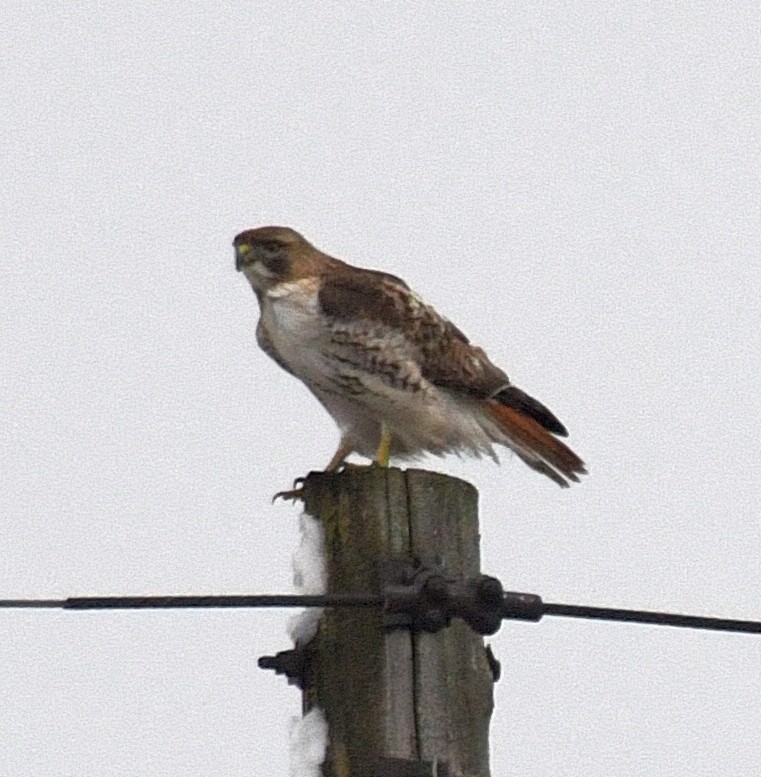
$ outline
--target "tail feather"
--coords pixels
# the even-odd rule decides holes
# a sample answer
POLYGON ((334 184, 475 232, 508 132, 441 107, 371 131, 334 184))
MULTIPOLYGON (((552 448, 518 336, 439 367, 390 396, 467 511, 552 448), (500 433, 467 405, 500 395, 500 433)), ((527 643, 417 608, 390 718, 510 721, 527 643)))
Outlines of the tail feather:
POLYGON ((530 416, 548 431, 560 436, 567 437, 568 433, 565 427, 547 407, 520 389, 514 386, 508 386, 493 397, 505 406, 514 408, 524 415, 530 416))
POLYGON ((485 406, 492 419, 496 421, 500 436, 496 441, 503 443, 512 449, 531 468, 549 477, 561 487, 568 487, 570 481, 579 482, 579 475, 586 474, 585 463, 570 448, 551 434, 533 417, 522 413, 514 407, 510 407, 493 400, 486 400, 485 406))

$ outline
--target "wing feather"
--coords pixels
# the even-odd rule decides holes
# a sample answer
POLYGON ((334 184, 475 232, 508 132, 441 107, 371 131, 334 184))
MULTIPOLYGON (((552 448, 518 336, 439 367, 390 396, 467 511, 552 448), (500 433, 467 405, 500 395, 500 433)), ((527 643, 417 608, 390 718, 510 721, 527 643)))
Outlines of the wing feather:
POLYGON ((564 486, 585 472, 584 464, 576 454, 552 435, 567 436, 567 429, 547 407, 510 383, 506 374, 491 362, 484 351, 471 343, 459 329, 414 294, 404 282, 392 275, 345 266, 341 271, 324 277, 318 297, 322 312, 330 319, 355 331, 373 332, 377 338, 396 350, 382 357, 373 351, 366 353, 367 337, 350 337, 354 358, 382 374, 387 371, 386 379, 406 387, 411 381, 407 378, 414 373, 435 386, 484 401, 488 414, 498 422, 505 437, 500 441, 511 446, 528 465, 564 486))
POLYGON ((489 398, 510 385, 506 374, 490 361, 483 350, 471 344, 460 330, 419 298, 404 282, 392 275, 357 268, 345 267, 342 272, 333 273, 323 279, 318 298, 322 312, 330 319, 346 324, 355 323, 402 336, 408 355, 415 359, 423 377, 433 385, 480 398, 489 398))

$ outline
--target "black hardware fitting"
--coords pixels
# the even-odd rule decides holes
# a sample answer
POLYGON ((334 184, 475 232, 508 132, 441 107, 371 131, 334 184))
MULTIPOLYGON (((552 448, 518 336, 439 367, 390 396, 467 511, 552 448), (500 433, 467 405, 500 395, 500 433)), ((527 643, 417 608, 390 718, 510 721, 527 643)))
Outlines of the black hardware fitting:
POLYGON ((500 628, 503 618, 510 617, 537 620, 542 616, 542 600, 531 595, 506 593, 498 579, 487 575, 480 575, 463 580, 448 579, 442 572, 411 559, 396 559, 382 564, 383 593, 385 597, 386 627, 391 628, 410 628, 434 633, 449 625, 454 617, 462 618, 475 632, 484 635, 493 634, 500 628))
POLYGON ((258 668, 274 670, 276 674, 286 676, 289 685, 295 685, 302 690, 306 687, 312 665, 310 647, 306 645, 279 652, 273 656, 263 656, 258 659, 258 668))

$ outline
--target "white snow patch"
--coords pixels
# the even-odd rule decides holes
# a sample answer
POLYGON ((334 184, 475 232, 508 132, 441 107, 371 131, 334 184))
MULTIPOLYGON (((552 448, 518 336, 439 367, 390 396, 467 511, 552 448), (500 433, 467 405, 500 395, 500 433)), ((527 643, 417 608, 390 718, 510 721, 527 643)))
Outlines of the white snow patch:
MULTIPOLYGON (((299 518, 300 543, 293 555, 294 586, 298 594, 323 594, 326 589, 326 568, 324 530, 320 521, 304 513, 299 518)), ((306 644, 316 633, 323 608, 307 608, 289 619, 287 627, 288 634, 296 645, 306 644)))
POLYGON ((320 766, 324 761, 328 738, 328 724, 321 709, 315 707, 300 718, 292 718, 291 722, 289 743, 290 755, 290 777, 320 777, 321 773, 320 766))

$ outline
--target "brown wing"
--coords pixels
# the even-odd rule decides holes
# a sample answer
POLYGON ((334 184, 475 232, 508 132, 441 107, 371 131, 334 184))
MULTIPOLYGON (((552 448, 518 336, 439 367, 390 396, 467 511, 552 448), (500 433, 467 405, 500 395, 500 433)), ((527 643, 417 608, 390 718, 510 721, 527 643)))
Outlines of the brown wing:
POLYGON ((553 434, 567 436, 567 430, 552 412, 541 403, 510 383, 506 374, 490 361, 483 349, 473 345, 459 329, 416 296, 402 280, 390 274, 343 265, 340 269, 324 277, 319 294, 319 303, 325 315, 341 323, 360 322, 401 334, 411 347, 423 377, 434 385, 483 399, 494 399, 501 404, 533 419, 553 434))
POLYGON ((480 398, 492 397, 510 386, 507 375, 490 361, 483 350, 471 344, 460 330, 419 299, 402 280, 386 273, 348 267, 324 277, 319 294, 319 304, 325 316, 343 323, 357 322, 402 335, 425 379, 434 385, 480 398))

